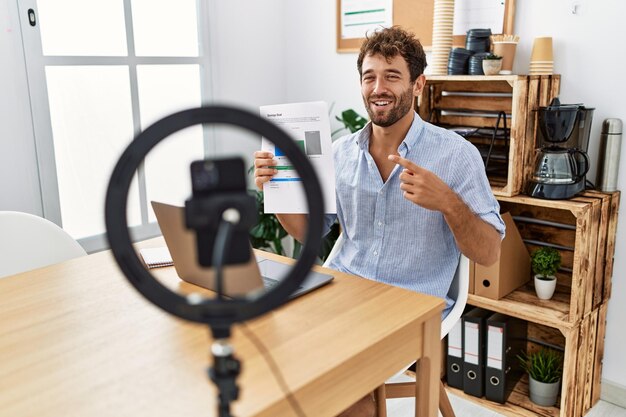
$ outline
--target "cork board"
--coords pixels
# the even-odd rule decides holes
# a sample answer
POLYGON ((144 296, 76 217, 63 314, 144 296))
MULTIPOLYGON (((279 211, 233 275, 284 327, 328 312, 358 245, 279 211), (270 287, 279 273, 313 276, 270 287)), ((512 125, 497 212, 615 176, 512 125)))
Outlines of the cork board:
MULTIPOLYGON (((430 50, 432 43, 432 37, 434 6, 434 0, 393 0, 393 24, 400 26, 414 33, 421 43, 425 50, 430 50)), ((341 38, 341 0, 337 0, 336 21, 337 52, 343 53, 358 52, 364 38, 357 38, 345 39, 341 38)), ((509 34, 513 34, 514 17, 515 9, 515 0, 499 0, 505 2, 505 7, 503 27, 503 33, 509 34)), ((465 44, 465 36, 454 36, 454 47, 463 47, 465 44)))

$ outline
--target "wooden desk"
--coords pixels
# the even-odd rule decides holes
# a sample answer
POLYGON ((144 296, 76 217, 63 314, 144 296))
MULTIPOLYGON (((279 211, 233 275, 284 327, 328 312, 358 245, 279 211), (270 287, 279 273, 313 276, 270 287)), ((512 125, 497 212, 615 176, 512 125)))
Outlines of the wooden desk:
MULTIPOLYGON (((206 327, 175 319, 149 303, 128 284, 108 252, 103 252, 37 270, 0 279, 0 415, 13 417, 184 416, 215 416, 215 391, 205 372, 210 360, 210 338, 206 327)), ((379 385, 412 360, 421 358, 417 412, 422 416, 437 416, 440 357, 440 318, 443 300, 334 272, 335 280, 329 285, 302 297, 248 324, 249 328, 270 351, 294 397, 308 417, 333 416, 379 385)), ((238 381, 242 393, 233 408, 234 416, 296 416, 263 356, 238 328, 232 337, 237 357, 242 360, 243 369, 238 381)))

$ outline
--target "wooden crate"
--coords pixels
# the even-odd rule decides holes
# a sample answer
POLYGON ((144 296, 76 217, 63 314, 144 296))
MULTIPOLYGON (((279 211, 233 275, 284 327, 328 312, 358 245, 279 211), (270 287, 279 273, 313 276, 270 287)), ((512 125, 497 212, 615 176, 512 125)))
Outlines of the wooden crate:
POLYGON ((585 193, 570 200, 542 200, 524 196, 508 197, 498 196, 502 212, 507 211, 511 213, 530 253, 540 246, 550 246, 556 248, 562 254, 562 267, 557 273, 557 288, 552 300, 539 300, 536 296, 532 280, 527 284, 499 300, 491 300, 474 295, 469 296, 471 304, 561 329, 570 329, 587 314, 599 306, 610 292, 610 279, 613 255, 619 193, 606 194, 593 191, 585 193))
POLYGON ((601 381, 605 342, 606 330, 606 321, 608 306, 608 302, 604 302, 597 310, 598 312, 597 329, 595 349, 593 357, 593 373, 592 384, 591 401, 589 405, 589 408, 596 404, 600 398, 601 390, 601 381))
POLYGON ((600 229, 598 232, 598 254, 595 284, 596 286, 593 290, 593 309, 597 308, 608 300, 611 294, 611 283, 613 272, 614 258, 619 205, 621 194, 620 192, 605 193, 597 191, 586 191, 582 197, 587 198, 594 198, 601 199, 602 203, 602 211, 600 229))
POLYGON ((595 277, 592 284, 588 285, 586 290, 587 292, 585 302, 585 312, 597 309, 600 305, 609 299, 611 291, 611 283, 613 271, 613 265, 619 204, 620 198, 620 192, 605 193, 593 190, 589 190, 573 199, 573 201, 586 202, 591 202, 598 201, 600 204, 600 214, 597 230, 590 230, 593 233, 597 232, 596 245, 595 268, 595 277))
POLYGON ((604 193, 596 191, 586 191, 569 200, 542 200, 520 195, 512 197, 497 196, 503 212, 507 211, 511 213, 529 251, 541 246, 553 246, 562 254, 562 268, 557 274, 558 283, 556 292, 551 300, 539 300, 536 296, 532 282, 516 290, 500 300, 493 300, 470 294, 467 304, 524 319, 528 322, 528 348, 532 349, 544 344, 556 347, 564 351, 564 370, 558 407, 540 407, 530 402, 528 395, 528 378, 524 378, 517 384, 507 403, 503 405, 465 395, 462 391, 449 389, 454 393, 505 415, 516 416, 538 416, 582 417, 599 400, 608 300, 611 293, 611 282, 620 193, 604 193))
POLYGON ((601 363, 603 354, 605 329, 606 309, 606 302, 582 318, 576 326, 568 329, 558 329, 531 322, 528 323, 528 334, 527 351, 533 351, 545 345, 563 351, 564 367, 560 395, 555 406, 551 407, 538 406, 529 400, 528 377, 524 376, 516 385, 505 404, 501 404, 489 401, 484 398, 478 398, 464 394, 462 390, 447 387, 449 392, 507 416, 583 417, 594 404, 599 400, 600 388, 601 363))
MULTIPOLYGON (((504 196, 514 196, 522 191, 532 167, 534 158, 536 121, 535 110, 540 106, 548 104, 552 98, 557 96, 560 88, 560 75, 529 76, 525 75, 511 75, 509 76, 427 76, 426 86, 416 105, 416 110, 422 119, 441 126, 460 126, 480 128, 493 128, 496 122, 497 114, 502 111, 507 115, 507 126, 510 130, 510 140, 508 154, 503 158, 502 172, 487 172, 494 194, 504 196)), ((480 149, 489 144, 491 140, 481 137, 468 138, 480 149)), ((496 139, 495 147, 502 147, 505 142, 501 139, 496 139)))

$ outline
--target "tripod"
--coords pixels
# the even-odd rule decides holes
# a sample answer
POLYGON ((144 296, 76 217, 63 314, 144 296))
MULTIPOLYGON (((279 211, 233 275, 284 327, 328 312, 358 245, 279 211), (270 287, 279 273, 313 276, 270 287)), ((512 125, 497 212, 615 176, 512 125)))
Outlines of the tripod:
POLYGON ((233 356, 234 351, 233 347, 225 337, 220 339, 216 339, 212 345, 211 350, 213 357, 213 366, 209 368, 208 373, 211 380, 218 387, 218 417, 232 417, 230 410, 230 404, 238 398, 239 392, 239 388, 236 384, 236 379, 240 373, 241 367, 240 361, 233 356))

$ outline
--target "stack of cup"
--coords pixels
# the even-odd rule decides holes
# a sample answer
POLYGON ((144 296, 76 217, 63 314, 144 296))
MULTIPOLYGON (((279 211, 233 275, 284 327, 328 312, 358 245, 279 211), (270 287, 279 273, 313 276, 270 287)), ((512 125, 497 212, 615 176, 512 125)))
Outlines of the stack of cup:
POLYGON ((534 40, 531 56, 530 69, 529 74, 531 75, 552 74, 554 65, 553 56, 553 50, 552 37, 539 37, 534 40))
POLYGON ((465 48, 472 51, 476 53, 489 52, 490 48, 490 43, 491 29, 487 28, 488 29, 471 29, 467 31, 466 36, 466 44, 465 48))
POLYGON ((468 75, 485 75, 483 68, 483 59, 490 54, 487 52, 480 52, 473 55, 469 58, 468 75))
POLYGON ((469 58, 473 55, 473 52, 463 48, 453 48, 450 52, 449 56, 448 69, 448 75, 461 75, 468 74, 468 62, 469 58))
POLYGON ((433 32, 432 53, 430 65, 432 75, 446 75, 447 71, 449 54, 452 48, 453 40, 454 1, 455 0, 435 0, 434 6, 433 27, 433 32))

